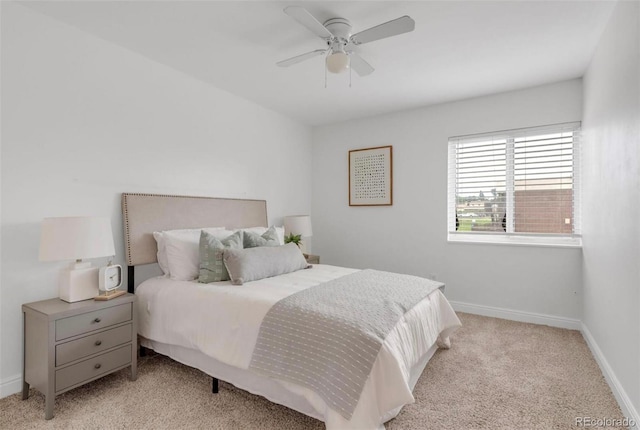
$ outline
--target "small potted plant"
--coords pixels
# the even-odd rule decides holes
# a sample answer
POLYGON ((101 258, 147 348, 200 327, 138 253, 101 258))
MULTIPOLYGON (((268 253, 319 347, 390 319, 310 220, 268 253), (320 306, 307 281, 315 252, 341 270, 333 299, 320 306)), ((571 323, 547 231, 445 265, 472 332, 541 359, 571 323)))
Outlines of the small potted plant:
POLYGON ((301 235, 295 235, 291 233, 285 237, 284 241, 286 245, 288 243, 293 243, 297 245, 300 249, 300 247, 302 243, 301 235))

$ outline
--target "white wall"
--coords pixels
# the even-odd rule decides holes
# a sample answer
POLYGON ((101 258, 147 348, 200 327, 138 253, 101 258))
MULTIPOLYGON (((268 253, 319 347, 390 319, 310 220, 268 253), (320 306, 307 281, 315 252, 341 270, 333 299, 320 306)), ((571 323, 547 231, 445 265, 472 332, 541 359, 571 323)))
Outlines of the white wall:
POLYGON ((312 205, 314 236, 314 253, 321 255, 322 262, 360 268, 366 267, 425 276, 434 274, 445 283, 448 298, 454 301, 567 318, 576 326, 582 310, 581 249, 571 249, 447 243, 447 139, 452 136, 581 120, 582 92, 581 79, 556 84, 326 126, 314 129, 313 140, 313 173, 312 205), (393 207, 348 207, 348 150, 393 144, 393 207))
POLYGON ((309 213, 311 180, 311 133, 309 129, 273 112, 200 82, 178 72, 13 3, 2 2, 2 236, 1 319, 0 394, 5 395, 20 389, 22 347, 21 304, 57 296, 56 276, 58 269, 67 263, 38 263, 40 223, 45 216, 111 215, 119 262, 123 263, 123 250, 120 196, 121 192, 143 192, 267 199, 270 222, 281 224, 284 214, 309 213))
POLYGON ((638 2, 619 2, 615 10, 584 78, 584 104, 583 123, 584 145, 583 159, 584 169, 583 215, 584 324, 602 353, 601 362, 610 368, 622 391, 614 389, 627 413, 635 409, 635 419, 639 420, 640 402, 640 151, 640 45, 639 22, 640 8, 638 2))

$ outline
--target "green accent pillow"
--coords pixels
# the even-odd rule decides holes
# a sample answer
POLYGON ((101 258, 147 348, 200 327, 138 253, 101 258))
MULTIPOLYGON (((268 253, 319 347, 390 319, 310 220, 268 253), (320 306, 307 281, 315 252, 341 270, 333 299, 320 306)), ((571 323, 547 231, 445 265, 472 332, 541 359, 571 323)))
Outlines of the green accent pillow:
POLYGON ((200 261, 199 268, 199 277, 198 281, 201 283, 209 283, 230 280, 229 275, 223 261, 223 255, 224 249, 243 249, 243 231, 238 231, 234 233, 222 240, 218 239, 211 234, 203 230, 200 235, 199 250, 200 261))
POLYGON ((243 242, 244 248, 250 248, 266 246, 281 246, 275 227, 271 226, 262 236, 252 232, 244 231, 244 240, 243 242))

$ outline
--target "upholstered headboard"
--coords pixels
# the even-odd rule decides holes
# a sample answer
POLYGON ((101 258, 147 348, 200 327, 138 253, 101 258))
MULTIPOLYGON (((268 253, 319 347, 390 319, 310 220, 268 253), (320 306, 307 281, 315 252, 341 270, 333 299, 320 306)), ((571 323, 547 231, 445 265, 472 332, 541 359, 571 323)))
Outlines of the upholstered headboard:
MULTIPOLYGON (((122 193, 122 205, 126 262, 129 267, 129 276, 133 277, 133 266, 155 263, 157 259, 157 248, 153 235, 154 231, 191 228, 224 226, 229 229, 258 226, 268 226, 266 200, 234 199, 184 196, 126 193, 122 193)), ((130 290, 133 280, 129 278, 130 290)))

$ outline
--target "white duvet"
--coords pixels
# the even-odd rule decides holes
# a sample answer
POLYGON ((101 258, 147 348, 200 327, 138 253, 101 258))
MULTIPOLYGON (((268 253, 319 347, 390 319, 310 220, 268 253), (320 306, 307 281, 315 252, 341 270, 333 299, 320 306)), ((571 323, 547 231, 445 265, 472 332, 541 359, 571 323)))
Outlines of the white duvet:
MULTIPOLYGON (((162 277, 148 279, 137 288, 140 335, 150 340, 196 350, 225 364, 242 369, 248 369, 262 319, 274 303, 293 293, 354 272, 359 270, 326 265, 314 265, 313 268, 235 286, 227 282, 208 284, 185 281, 175 281, 162 277)), ((284 388, 296 394, 304 396, 317 412, 316 417, 322 417, 328 429, 369 429, 384 428, 383 422, 395 416, 403 405, 414 402, 410 378, 412 370, 439 339, 446 343, 449 335, 461 324, 448 302, 438 289, 406 313, 385 340, 351 420, 347 421, 338 413, 329 409, 319 396, 307 389, 290 383, 281 382, 284 388)))

